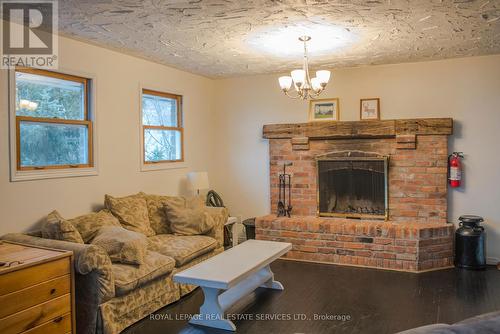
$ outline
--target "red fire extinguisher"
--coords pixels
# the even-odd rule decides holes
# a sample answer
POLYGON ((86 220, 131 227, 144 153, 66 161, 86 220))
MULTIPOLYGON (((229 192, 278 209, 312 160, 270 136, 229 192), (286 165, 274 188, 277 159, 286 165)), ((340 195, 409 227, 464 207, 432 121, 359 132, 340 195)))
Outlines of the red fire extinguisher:
POLYGON ((462 165, 461 160, 464 157, 462 152, 453 152, 448 158, 448 177, 449 183, 452 188, 460 187, 461 183, 462 175, 462 165))

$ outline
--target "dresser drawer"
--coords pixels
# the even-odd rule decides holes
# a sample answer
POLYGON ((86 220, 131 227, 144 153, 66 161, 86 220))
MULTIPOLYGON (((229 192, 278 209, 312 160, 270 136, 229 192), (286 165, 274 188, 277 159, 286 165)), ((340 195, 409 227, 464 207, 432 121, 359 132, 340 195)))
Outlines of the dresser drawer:
POLYGON ((29 330, 22 332, 22 334, 63 334, 70 333, 72 329, 71 326, 71 313, 68 313, 62 316, 58 317, 48 322, 42 324, 29 330))
POLYGON ((71 312, 71 299, 70 294, 67 294, 48 301, 42 304, 37 305, 30 308, 0 319, 0 333, 5 334, 14 334, 29 330, 40 325, 71 312))
POLYGON ((20 270, 14 271, 1 275, 0 276, 0 295, 4 295, 45 281, 65 275, 70 274, 70 267, 71 263, 69 257, 64 258, 30 267, 20 270))
POLYGON ((16 291, 5 295, 1 295, 0 298, 0 318, 2 318, 28 308, 66 294, 70 293, 71 285, 71 277, 70 274, 63 276, 16 291))

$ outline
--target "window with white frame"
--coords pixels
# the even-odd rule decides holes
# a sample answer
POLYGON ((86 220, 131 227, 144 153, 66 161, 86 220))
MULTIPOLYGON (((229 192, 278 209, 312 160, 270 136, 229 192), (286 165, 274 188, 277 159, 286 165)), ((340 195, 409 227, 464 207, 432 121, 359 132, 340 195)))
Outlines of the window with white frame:
POLYGON ((154 164, 167 162, 182 162, 184 159, 182 113, 182 96, 145 89, 142 89, 142 124, 143 146, 143 155, 142 159, 144 164, 154 164))
POLYGON ((90 79, 61 73, 37 69, 15 69, 15 109, 16 171, 89 168, 94 166, 93 151, 93 127, 89 104, 89 95, 90 79))
POLYGON ((32 68, 17 68, 11 72, 9 90, 11 125, 11 180, 16 180, 85 175, 92 175, 96 173, 94 162, 93 135, 93 115, 91 115, 90 98, 91 79, 79 76, 32 68))

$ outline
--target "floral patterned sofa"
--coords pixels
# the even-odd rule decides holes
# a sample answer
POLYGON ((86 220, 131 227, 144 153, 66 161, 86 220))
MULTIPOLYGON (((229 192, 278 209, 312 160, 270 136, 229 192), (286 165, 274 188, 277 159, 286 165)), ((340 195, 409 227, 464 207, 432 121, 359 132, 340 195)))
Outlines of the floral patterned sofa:
MULTIPOLYGON (((225 208, 203 208, 215 223, 212 229, 203 235, 174 235, 165 225, 165 218, 161 209, 162 201, 171 197, 139 193, 128 198, 141 197, 147 202, 148 218, 152 230, 147 237, 147 250, 144 263, 136 265, 112 262, 107 252, 102 248, 94 244, 63 241, 44 238, 41 232, 23 234, 15 233, 4 235, 2 239, 29 244, 73 251, 74 255, 76 306, 76 324, 78 334, 96 333, 115 334, 159 309, 178 300, 195 289, 196 286, 174 283, 172 278, 174 274, 209 258, 223 251, 223 229, 229 215, 225 208)), ((136 208, 129 208, 129 212, 136 213, 136 208)), ((88 224, 80 226, 92 226, 88 224)))

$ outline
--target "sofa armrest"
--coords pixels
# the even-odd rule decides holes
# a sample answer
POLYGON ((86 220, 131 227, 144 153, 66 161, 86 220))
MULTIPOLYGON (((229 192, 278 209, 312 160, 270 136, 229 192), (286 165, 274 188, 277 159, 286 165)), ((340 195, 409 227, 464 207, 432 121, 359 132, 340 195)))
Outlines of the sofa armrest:
POLYGON ((87 244, 82 244, 57 240, 42 238, 19 233, 11 233, 0 237, 4 240, 36 246, 65 250, 73 252, 75 274, 86 276, 95 282, 87 282, 87 285, 93 286, 93 290, 97 292, 97 300, 99 304, 115 296, 114 280, 112 272, 111 261, 107 253, 101 248, 95 245, 87 244))
POLYGON ((223 207, 206 207, 207 211, 214 220, 215 224, 213 228, 206 234, 216 239, 219 247, 224 247, 224 226, 227 221, 229 214, 227 208, 223 207))

